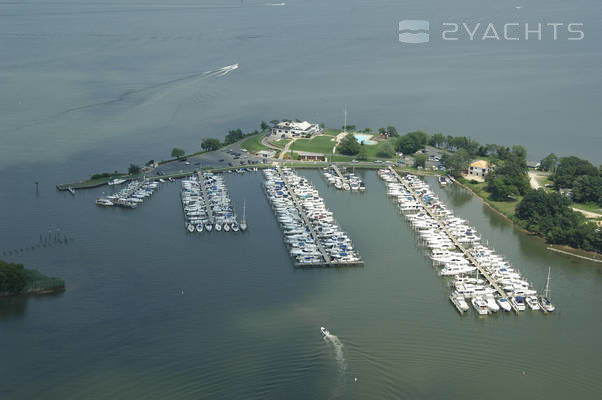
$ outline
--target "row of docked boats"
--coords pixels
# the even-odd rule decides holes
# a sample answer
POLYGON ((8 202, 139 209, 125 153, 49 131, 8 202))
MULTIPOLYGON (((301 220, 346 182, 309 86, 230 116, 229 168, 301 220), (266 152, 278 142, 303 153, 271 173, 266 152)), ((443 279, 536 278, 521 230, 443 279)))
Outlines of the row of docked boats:
POLYGON ((416 232, 419 242, 425 247, 434 267, 438 268, 440 276, 448 278, 452 292, 449 297, 454 306, 462 313, 467 312, 472 306, 480 316, 500 311, 523 311, 527 309, 549 312, 556 310, 549 298, 549 277, 543 294, 538 296, 532 286, 507 260, 481 243, 481 239, 477 232, 466 220, 456 217, 448 207, 441 201, 424 181, 413 175, 401 177, 389 169, 382 169, 377 173, 386 183, 388 196, 396 199, 399 210, 416 232))
POLYGON ((291 168, 267 169, 263 171, 265 179, 264 186, 266 194, 284 234, 284 241, 297 265, 322 266, 360 264, 361 260, 349 236, 336 224, 332 212, 327 209, 324 201, 320 196, 318 192, 306 178, 298 176, 291 168))
POLYGON ((354 191, 354 192, 366 190, 365 184, 361 178, 353 173, 347 173, 344 167, 339 168, 334 165, 330 167, 325 167, 323 170, 323 175, 327 182, 332 185, 337 189, 347 191, 354 191))
MULTIPOLYGON (((124 188, 113 194, 101 197, 96 199, 96 204, 100 206, 118 206, 128 208, 136 208, 139 204, 143 203, 145 199, 151 196, 159 187, 159 183, 146 179, 142 180, 130 181, 124 188)), ((113 181, 112 186, 118 185, 125 182, 125 180, 121 180, 117 181, 113 181)))
POLYGON ((243 206, 243 215, 242 222, 238 223, 237 216, 234 211, 230 197, 222 176, 211 173, 200 173, 182 181, 181 199, 183 209, 185 216, 185 223, 186 229, 190 232, 217 231, 231 232, 245 231, 247 228, 246 217, 246 206, 243 206))

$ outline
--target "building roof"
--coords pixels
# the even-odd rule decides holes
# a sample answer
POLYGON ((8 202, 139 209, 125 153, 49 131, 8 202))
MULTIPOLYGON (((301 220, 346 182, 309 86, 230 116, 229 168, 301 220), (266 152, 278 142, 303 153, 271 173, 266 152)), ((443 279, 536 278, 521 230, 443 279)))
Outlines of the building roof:
POLYGON ((324 156, 324 154, 322 153, 309 152, 297 151, 296 153, 300 155, 298 156, 324 156))
POLYGON ((489 163, 485 160, 476 160, 470 164, 470 167, 476 168, 485 169, 489 168, 489 163))
POLYGON ((278 124, 278 128, 285 129, 289 129, 306 130, 313 126, 312 124, 306 121, 300 122, 286 121, 278 124))

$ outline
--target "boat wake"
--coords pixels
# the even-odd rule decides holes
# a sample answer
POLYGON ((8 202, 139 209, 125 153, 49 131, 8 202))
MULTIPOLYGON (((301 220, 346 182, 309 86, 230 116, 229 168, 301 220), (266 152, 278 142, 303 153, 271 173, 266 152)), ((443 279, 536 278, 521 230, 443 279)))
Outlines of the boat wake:
POLYGON ((344 356, 343 345, 337 336, 330 333, 323 336, 323 340, 330 346, 335 356, 337 363, 338 371, 341 376, 344 374, 347 368, 347 364, 344 356))
MULTIPOLYGON (((227 76, 233 71, 239 68, 238 63, 212 70, 196 73, 151 85, 137 89, 130 89, 125 91, 116 97, 109 100, 87 104, 67 109, 46 117, 30 122, 34 124, 46 123, 74 113, 85 111, 92 111, 97 108, 109 106, 124 106, 128 108, 136 107, 159 100, 171 94, 177 96, 181 95, 181 91, 187 87, 196 88, 196 83, 209 78, 219 78, 227 76)), ((175 110, 176 114, 179 109, 179 105, 175 110)), ((27 124, 18 128, 19 129, 31 124, 27 124)), ((172 114, 172 119, 176 118, 172 114)))

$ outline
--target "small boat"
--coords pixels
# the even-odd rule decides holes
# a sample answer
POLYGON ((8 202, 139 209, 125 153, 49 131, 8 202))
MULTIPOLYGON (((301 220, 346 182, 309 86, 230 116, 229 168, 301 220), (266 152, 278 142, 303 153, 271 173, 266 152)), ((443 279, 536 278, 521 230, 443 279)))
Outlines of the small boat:
POLYGON ((224 223, 223 225, 223 229, 225 232, 229 232, 231 227, 230 226, 228 223, 224 223))
POLYGON ((112 186, 114 185, 118 185, 123 183, 126 182, 126 179, 122 179, 116 178, 109 181, 108 180, 108 185, 112 186))
POLYGON ((243 203, 243 215, 242 220, 240 224, 240 230, 242 231, 246 231, 247 227, 246 216, 246 199, 243 203))
POLYGON ((473 306, 480 316, 481 315, 488 315, 490 311, 487 305, 487 303, 483 298, 479 297, 476 297, 472 298, 471 302, 473 306))
POLYGON ((108 199, 104 198, 99 198, 96 200, 96 204, 98 205, 105 206, 113 206, 114 204, 113 202, 108 199))
POLYGON ((196 231, 198 232, 202 232, 203 230, 203 225, 201 224, 197 224, 196 227, 196 231))
POLYGON ((237 232, 238 232, 240 228, 239 229, 239 225, 235 222, 234 221, 231 225, 231 227, 232 231, 237 232))
POLYGON ((211 223, 206 223, 205 226, 205 230, 209 232, 212 231, 213 227, 211 223))
POLYGON ((462 296, 457 293, 454 293, 449 296, 450 300, 461 314, 462 313, 469 311, 469 307, 465 300, 463 296, 462 296))
POLYGON ((509 303, 508 299, 504 297, 501 297, 497 299, 497 301, 499 305, 503 310, 508 312, 512 310, 512 308, 510 304, 509 303))
POLYGON ((320 327, 320 329, 323 335, 325 336, 329 336, 330 334, 330 332, 324 327, 320 327))
POLYGON ((217 223, 216 222, 214 227, 216 231, 221 231, 222 229, 222 228, 221 224, 217 223))
POLYGON ((524 298, 521 296, 510 297, 510 302, 517 311, 523 311, 526 309, 525 302, 524 298))
POLYGON ((195 226, 191 224, 188 224, 187 226, 187 230, 191 233, 195 231, 195 226))
POLYGON ((527 296, 525 300, 530 309, 535 311, 540 310, 540 306, 538 302, 538 300, 536 296, 527 296))
POLYGON ((544 311, 545 312, 551 312, 555 311, 555 307, 551 302, 549 299, 549 288, 550 272, 550 268, 549 266, 548 274, 546 282, 546 284, 543 295, 539 296, 539 303, 544 311))

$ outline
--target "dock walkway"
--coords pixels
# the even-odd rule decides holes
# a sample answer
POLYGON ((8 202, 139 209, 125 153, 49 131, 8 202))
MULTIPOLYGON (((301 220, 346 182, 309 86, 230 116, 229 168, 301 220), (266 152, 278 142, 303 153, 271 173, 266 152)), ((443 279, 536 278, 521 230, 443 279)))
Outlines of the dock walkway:
POLYGON ((324 259, 326 265, 332 265, 332 260, 329 254, 325 250, 322 245, 312 225, 307 217, 305 212, 298 198, 294 192, 293 188, 289 185, 288 181, 282 172, 280 165, 276 166, 278 172, 282 179, 295 205, 306 225, 309 229, 312 237, 324 259))
MULTIPOLYGON (((389 166, 390 170, 401 184, 408 190, 409 190, 417 201, 419 201, 423 208, 437 223, 440 227, 447 235, 451 239, 454 244, 466 257, 478 270, 481 274, 498 293, 503 297, 507 297, 506 293, 481 265, 456 238, 447 228, 435 213, 434 214, 422 199, 404 179, 395 171, 393 167, 389 166)), ((514 305, 512 305, 513 309, 514 305)), ((515 309, 515 311, 519 311, 515 309)))
POLYGON ((214 221, 213 210, 209 201, 209 199, 206 188, 205 181, 204 177, 202 172, 198 172, 199 185, 200 185, 207 213, 208 218, 211 225, 214 225, 214 221))

